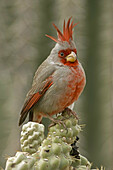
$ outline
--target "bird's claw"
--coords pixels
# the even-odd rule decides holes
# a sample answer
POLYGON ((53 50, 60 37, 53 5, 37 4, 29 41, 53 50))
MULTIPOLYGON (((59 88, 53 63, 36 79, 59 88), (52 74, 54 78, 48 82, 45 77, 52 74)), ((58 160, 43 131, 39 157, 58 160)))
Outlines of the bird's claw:
POLYGON ((66 112, 69 116, 73 115, 77 120, 79 119, 77 113, 69 108, 65 108, 63 112, 61 113, 66 112))
POLYGON ((64 122, 62 121, 64 120, 52 119, 52 122, 49 126, 49 128, 57 124, 60 126, 63 126, 66 130, 66 126, 64 122))

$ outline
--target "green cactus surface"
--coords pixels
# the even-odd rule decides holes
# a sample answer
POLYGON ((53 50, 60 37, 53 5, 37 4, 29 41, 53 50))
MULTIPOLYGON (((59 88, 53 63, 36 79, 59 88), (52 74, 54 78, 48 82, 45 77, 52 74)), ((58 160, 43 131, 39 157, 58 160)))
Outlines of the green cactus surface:
POLYGON ((13 157, 9 157, 6 163, 6 167, 5 170, 58 170, 71 170, 71 168, 76 168, 76 170, 83 170, 87 169, 87 170, 91 168, 91 164, 90 163, 86 158, 79 154, 78 147, 76 146, 77 140, 77 136, 81 130, 81 126, 79 125, 78 124, 78 120, 72 115, 68 115, 66 112, 61 115, 57 116, 57 122, 59 119, 59 123, 53 125, 49 128, 47 137, 44 140, 44 125, 38 123, 30 122, 29 122, 22 127, 21 137, 20 142, 21 140, 21 147, 22 151, 21 152, 17 152, 15 156, 13 157))
POLYGON ((34 163, 36 162, 36 158, 29 154, 30 153, 24 152, 17 152, 15 156, 13 157, 8 158, 7 163, 6 161, 6 166, 5 170, 33 170, 34 163))
POLYGON ((44 138, 44 126, 41 124, 40 124, 33 122, 28 122, 27 124, 23 125, 22 129, 20 143, 21 141, 21 148, 23 152, 27 152, 31 154, 36 152, 38 149, 38 148, 43 140, 44 138))

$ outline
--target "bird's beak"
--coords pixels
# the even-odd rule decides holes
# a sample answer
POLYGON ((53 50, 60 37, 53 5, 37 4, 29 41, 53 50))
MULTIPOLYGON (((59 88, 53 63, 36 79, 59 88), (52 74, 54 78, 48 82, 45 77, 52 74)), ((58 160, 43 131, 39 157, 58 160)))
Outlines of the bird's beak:
POLYGON ((66 56, 67 63, 68 61, 71 62, 75 62, 77 58, 76 54, 72 51, 69 55, 66 56))

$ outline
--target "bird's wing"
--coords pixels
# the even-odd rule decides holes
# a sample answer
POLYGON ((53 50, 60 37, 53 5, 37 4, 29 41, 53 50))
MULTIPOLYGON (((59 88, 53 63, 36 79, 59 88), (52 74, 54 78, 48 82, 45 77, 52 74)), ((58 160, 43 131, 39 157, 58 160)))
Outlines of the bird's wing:
POLYGON ((20 115, 19 126, 23 123, 28 113, 32 108, 44 94, 49 88, 53 83, 52 78, 53 77, 49 77, 45 82, 42 88, 37 92, 32 95, 31 96, 25 103, 22 110, 20 115))
POLYGON ((42 71, 43 73, 41 77, 39 79, 38 76, 37 74, 37 81, 34 82, 36 83, 33 83, 33 85, 31 89, 28 93, 26 97, 26 99, 22 110, 20 114, 19 125, 20 126, 24 121, 27 116, 28 113, 39 100, 45 93, 50 87, 51 85, 52 87, 53 81, 52 76, 53 72, 54 74, 55 68, 49 67, 46 71, 46 75, 48 71, 48 77, 46 76, 45 78, 44 76, 45 80, 43 80, 43 78, 42 78, 45 71, 43 69, 42 71), (42 79, 42 80, 41 82, 40 79, 42 79), (39 80, 39 83, 37 82, 39 80))

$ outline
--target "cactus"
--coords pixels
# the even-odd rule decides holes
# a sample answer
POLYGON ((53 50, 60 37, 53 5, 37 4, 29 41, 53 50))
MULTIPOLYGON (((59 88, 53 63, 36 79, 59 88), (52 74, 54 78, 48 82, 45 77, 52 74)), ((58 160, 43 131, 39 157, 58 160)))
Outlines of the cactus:
POLYGON ((13 157, 8 158, 6 165, 6 166, 5 170, 34 170, 32 169, 35 162, 36 162, 36 158, 29 154, 30 153, 24 152, 17 152, 15 156, 13 157))
POLYGON ((90 169, 91 168, 91 164, 90 163, 86 158, 79 154, 78 148, 76 145, 78 138, 77 136, 81 130, 81 128, 79 124, 78 126, 78 121, 72 114, 71 116, 66 114, 67 113, 63 113, 57 117, 57 120, 62 121, 62 123, 57 124, 50 127, 49 130, 47 137, 44 140, 44 125, 38 123, 30 122, 29 122, 23 126, 21 134, 21 140, 20 138, 22 152, 17 152, 15 156, 13 157, 8 158, 5 170, 17 170, 15 169, 24 170, 70 170, 74 167, 78 170, 86 169, 90 169))
POLYGON ((20 143, 21 141, 21 148, 23 152, 27 152, 31 154, 36 152, 38 149, 38 148, 43 140, 44 138, 44 126, 41 124, 40 124, 33 122, 28 122, 27 124, 23 125, 22 129, 20 143))

